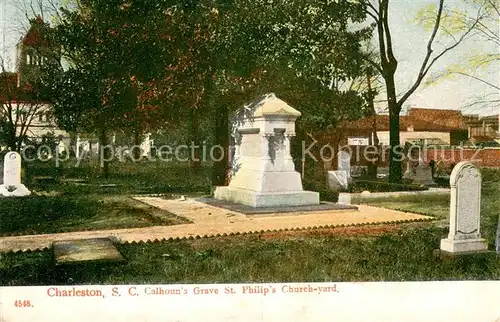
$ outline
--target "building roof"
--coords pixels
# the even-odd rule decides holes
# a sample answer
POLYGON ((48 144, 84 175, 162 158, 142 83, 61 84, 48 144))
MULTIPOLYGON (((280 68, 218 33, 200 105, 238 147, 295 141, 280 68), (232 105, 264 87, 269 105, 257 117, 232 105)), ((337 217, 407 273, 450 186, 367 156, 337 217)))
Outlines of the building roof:
POLYGON ((485 116, 473 115, 466 120, 467 125, 482 124, 483 122, 487 123, 492 124, 498 124, 500 120, 500 115, 496 114, 498 115, 491 115, 485 116))
POLYGON ((31 21, 31 25, 29 29, 20 42, 22 45, 34 47, 39 46, 49 46, 50 42, 47 38, 43 36, 41 30, 47 26, 41 17, 37 16, 34 20, 31 21))
MULTIPOLYGON (((407 115, 400 116, 400 131, 408 131, 409 128, 413 128, 413 131, 430 132, 449 132, 457 130, 466 130, 467 128, 460 111, 452 110, 429 109, 419 108, 412 108, 407 115)), ((377 115, 367 117, 354 121, 342 123, 342 127, 346 129, 372 129, 374 117, 376 119, 376 123, 377 131, 389 131, 389 115, 377 115)))

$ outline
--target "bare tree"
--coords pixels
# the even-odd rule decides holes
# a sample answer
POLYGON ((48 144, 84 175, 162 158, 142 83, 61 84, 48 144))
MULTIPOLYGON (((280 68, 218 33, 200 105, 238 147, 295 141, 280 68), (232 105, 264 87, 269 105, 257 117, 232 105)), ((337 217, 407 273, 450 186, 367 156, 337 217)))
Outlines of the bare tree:
MULTIPOLYGON (((498 50, 500 43, 500 30, 498 26, 500 19, 500 0, 462 0, 463 8, 455 8, 445 11, 443 22, 439 30, 454 38, 457 33, 466 31, 472 25, 474 25, 471 35, 471 40, 480 42, 481 46, 475 46, 474 50, 469 52, 465 59, 461 59, 460 63, 452 64, 441 70, 431 75, 425 82, 425 86, 431 86, 437 83, 448 79, 461 78, 466 78, 483 85, 484 92, 479 95, 473 95, 470 101, 464 104, 461 108, 474 110, 492 108, 498 108, 500 105, 500 87, 498 84, 498 64, 500 61, 500 54, 498 50), (496 75, 497 79, 497 84, 489 79, 487 75, 496 75), (471 12, 476 12, 480 10, 483 13, 479 16, 474 16, 471 12)), ((417 21, 425 27, 432 18, 429 14, 429 10, 422 10, 417 16, 417 21)))
POLYGON ((394 54, 392 33, 389 24, 389 4, 390 0, 362 0, 366 7, 366 13, 373 19, 378 41, 379 60, 378 62, 368 57, 367 60, 382 76, 385 82, 387 102, 389 114, 390 140, 390 165, 389 182, 400 182, 402 179, 402 174, 401 163, 403 155, 403 148, 400 144, 399 131, 399 117, 402 107, 405 102, 416 90, 419 87, 433 65, 443 56, 455 48, 466 39, 474 29, 480 19, 482 13, 480 9, 476 20, 458 37, 453 39, 452 43, 448 45, 436 52, 433 46, 440 27, 444 6, 444 0, 439 1, 437 9, 434 13, 433 18, 433 24, 426 48, 426 53, 420 65, 420 69, 411 87, 399 95, 395 80, 395 76, 398 65, 398 61, 394 54))
POLYGON ((29 83, 25 84, 20 84, 18 80, 18 73, 6 72, 4 60, 0 56, 0 65, 1 69, 0 78, 0 134, 3 142, 11 151, 20 151, 23 143, 27 137, 34 120, 45 110, 47 104, 41 101, 29 83))

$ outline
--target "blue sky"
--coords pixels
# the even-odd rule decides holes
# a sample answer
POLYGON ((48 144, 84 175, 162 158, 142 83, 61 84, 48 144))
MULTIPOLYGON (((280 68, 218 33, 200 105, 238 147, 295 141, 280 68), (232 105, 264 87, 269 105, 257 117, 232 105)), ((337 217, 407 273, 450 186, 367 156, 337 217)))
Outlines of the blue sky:
MULTIPOLYGON (((393 36, 395 55, 399 62, 396 78, 398 93, 403 92, 413 83, 425 54, 425 48, 430 33, 412 22, 417 11, 429 3, 437 3, 437 0, 392 0, 390 10, 390 24, 393 36)), ((424 108, 461 109, 477 97, 483 96, 492 92, 481 83, 465 77, 461 77, 444 81, 439 84, 426 87, 422 86, 411 96, 405 104, 424 108)), ((24 15, 18 7, 33 0, 0 0, 5 6, 5 17, 0 11, 0 51, 3 57, 9 57, 12 62, 15 54, 15 44, 19 39, 26 25, 24 15)), ((457 64, 464 60, 468 53, 473 50, 482 50, 499 53, 499 49, 488 43, 475 41, 467 41, 440 59, 431 70, 431 73, 436 72, 452 64, 457 64)), ((500 85, 500 71, 498 64, 477 75, 494 84, 500 85)), ((466 113, 478 113, 484 115, 499 114, 498 106, 485 109, 467 109, 466 113)), ((461 0, 447 0, 449 5, 459 4, 461 0)), ((435 44, 437 49, 440 44, 435 44)))

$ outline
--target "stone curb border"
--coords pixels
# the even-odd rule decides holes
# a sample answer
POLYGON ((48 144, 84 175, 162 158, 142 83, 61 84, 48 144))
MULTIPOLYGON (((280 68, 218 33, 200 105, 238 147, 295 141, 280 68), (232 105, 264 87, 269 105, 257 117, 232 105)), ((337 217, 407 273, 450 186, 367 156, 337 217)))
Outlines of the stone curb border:
POLYGON ((412 196, 419 195, 443 195, 451 193, 451 189, 445 188, 435 188, 431 189, 422 191, 404 191, 382 192, 371 192, 370 194, 356 193, 348 193, 340 192, 343 194, 350 195, 351 198, 355 198, 372 199, 390 197, 412 196))
MULTIPOLYGON (((133 245, 138 244, 154 243, 168 241, 181 241, 194 240, 206 238, 212 238, 234 236, 242 236, 267 233, 272 233, 302 231, 331 228, 362 227, 371 225, 375 226, 391 224, 401 224, 421 222, 428 222, 435 221, 435 218, 422 218, 418 219, 412 219, 389 221, 350 224, 330 225, 326 225, 302 227, 293 228, 261 230, 225 233, 221 233, 205 235, 192 235, 173 238, 173 237, 157 239, 122 240, 119 236, 114 235, 106 236, 116 242, 122 244, 129 244, 133 245)), ((52 247, 41 247, 21 249, 15 249, 5 252, 0 252, 0 254, 13 254, 50 250, 52 247)))

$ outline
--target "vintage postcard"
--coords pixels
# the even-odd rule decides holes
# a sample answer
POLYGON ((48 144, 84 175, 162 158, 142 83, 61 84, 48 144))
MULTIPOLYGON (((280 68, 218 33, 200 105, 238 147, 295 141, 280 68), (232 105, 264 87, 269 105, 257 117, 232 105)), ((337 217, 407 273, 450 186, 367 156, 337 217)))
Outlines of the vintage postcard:
POLYGON ((0 0, 0 321, 500 321, 500 0, 0 0))

